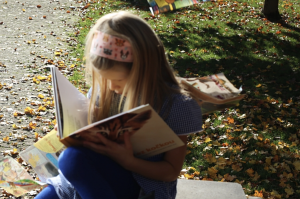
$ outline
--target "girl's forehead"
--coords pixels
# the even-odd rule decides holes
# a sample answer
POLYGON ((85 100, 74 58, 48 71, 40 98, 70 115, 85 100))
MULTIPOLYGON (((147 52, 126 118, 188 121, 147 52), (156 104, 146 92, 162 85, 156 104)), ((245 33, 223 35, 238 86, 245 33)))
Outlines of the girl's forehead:
POLYGON ((116 65, 112 67, 112 68, 104 70, 98 69, 94 67, 95 71, 104 78, 106 79, 113 80, 117 80, 127 78, 127 75, 128 77, 130 71, 125 67, 123 66, 116 65))

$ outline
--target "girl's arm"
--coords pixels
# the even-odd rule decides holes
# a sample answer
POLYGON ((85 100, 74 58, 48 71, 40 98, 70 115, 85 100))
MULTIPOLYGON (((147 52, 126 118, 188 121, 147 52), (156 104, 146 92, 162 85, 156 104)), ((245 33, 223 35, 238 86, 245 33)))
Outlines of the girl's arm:
POLYGON ((141 159, 134 157, 128 133, 124 134, 124 141, 125 141, 123 145, 118 144, 107 139, 100 134, 97 134, 99 140, 94 139, 94 141, 85 141, 84 146, 104 155, 108 156, 121 165, 126 169, 139 174, 147 178, 160 181, 172 181, 176 180, 182 168, 186 153, 186 148, 187 136, 178 136, 185 144, 184 146, 176 148, 165 153, 164 160, 157 162, 153 162, 141 159), (102 142, 104 144, 98 144, 102 142))
POLYGON ((139 174, 145 177, 156 180, 163 181, 172 181, 176 180, 182 168, 186 153, 186 148, 187 136, 179 136, 179 137, 185 144, 185 145, 166 152, 165 155, 164 160, 159 162, 152 162, 144 160, 137 158, 132 159, 132 161, 128 161, 123 167, 131 171, 139 174))

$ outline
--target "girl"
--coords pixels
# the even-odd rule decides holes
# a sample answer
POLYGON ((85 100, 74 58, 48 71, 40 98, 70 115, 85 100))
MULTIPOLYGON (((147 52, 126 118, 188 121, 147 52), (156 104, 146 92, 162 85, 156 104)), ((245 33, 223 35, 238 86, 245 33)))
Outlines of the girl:
MULTIPOLYGON (((185 144, 187 140, 187 134, 202 131, 202 117, 201 110, 196 101, 183 94, 181 89, 167 61, 163 44, 148 24, 139 17, 127 12, 119 12, 106 15, 99 19, 87 36, 86 47, 86 70, 87 80, 91 80, 92 88, 87 95, 90 99, 88 122, 92 123, 123 111, 129 110, 143 104, 150 104, 185 144)), ((60 155, 59 162, 60 174, 56 177, 48 180, 49 186, 42 191, 36 198, 58 198, 62 199, 75 198, 133 199, 148 195, 158 199, 168 199, 175 198, 177 179, 183 164, 186 152, 186 145, 146 159, 141 159, 134 157, 129 137, 126 132, 124 138, 124 143, 118 143, 110 141, 100 134, 95 137, 84 136, 86 140, 82 147, 69 147, 60 155)))

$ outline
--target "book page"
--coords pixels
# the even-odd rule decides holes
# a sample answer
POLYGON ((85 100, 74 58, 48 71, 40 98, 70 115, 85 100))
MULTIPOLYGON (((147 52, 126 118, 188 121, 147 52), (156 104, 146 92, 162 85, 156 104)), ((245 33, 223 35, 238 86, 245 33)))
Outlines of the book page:
POLYGON ((245 95, 240 95, 241 90, 240 90, 233 86, 231 82, 227 79, 223 73, 197 78, 180 78, 183 85, 187 84, 188 85, 192 85, 186 88, 192 93, 194 97, 200 101, 197 101, 202 110, 202 114, 206 114, 218 110, 235 106, 245 95))
POLYGON ((63 133, 59 132, 62 138, 67 136, 78 129, 82 128, 88 124, 87 119, 88 103, 88 99, 74 86, 67 80, 65 76, 64 77, 56 67, 55 70, 55 79, 52 80, 55 81, 58 97, 60 99, 59 103, 61 107, 60 111, 62 112, 61 116, 60 121, 57 120, 58 123, 62 122, 62 129, 63 133))
POLYGON ((42 151, 41 151, 34 146, 30 146, 25 150, 20 153, 20 157, 25 161, 30 164, 38 176, 41 182, 46 182, 47 179, 58 175, 58 160, 59 153, 46 153, 42 151))
POLYGON ((47 153, 55 153, 62 149, 64 145, 60 142, 58 137, 57 136, 57 131, 53 130, 50 132, 42 138, 35 143, 34 144, 35 147, 40 150, 47 153))

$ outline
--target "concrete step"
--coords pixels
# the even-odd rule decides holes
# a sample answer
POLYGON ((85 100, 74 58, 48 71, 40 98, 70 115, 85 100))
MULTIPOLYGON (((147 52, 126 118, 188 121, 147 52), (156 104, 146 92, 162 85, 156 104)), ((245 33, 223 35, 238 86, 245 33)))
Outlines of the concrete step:
POLYGON ((176 199, 211 199, 263 199, 259 197, 252 197, 246 196, 241 185, 237 183, 227 182, 208 181, 196 180, 191 180, 179 179, 178 181, 177 190, 177 194, 176 199))

